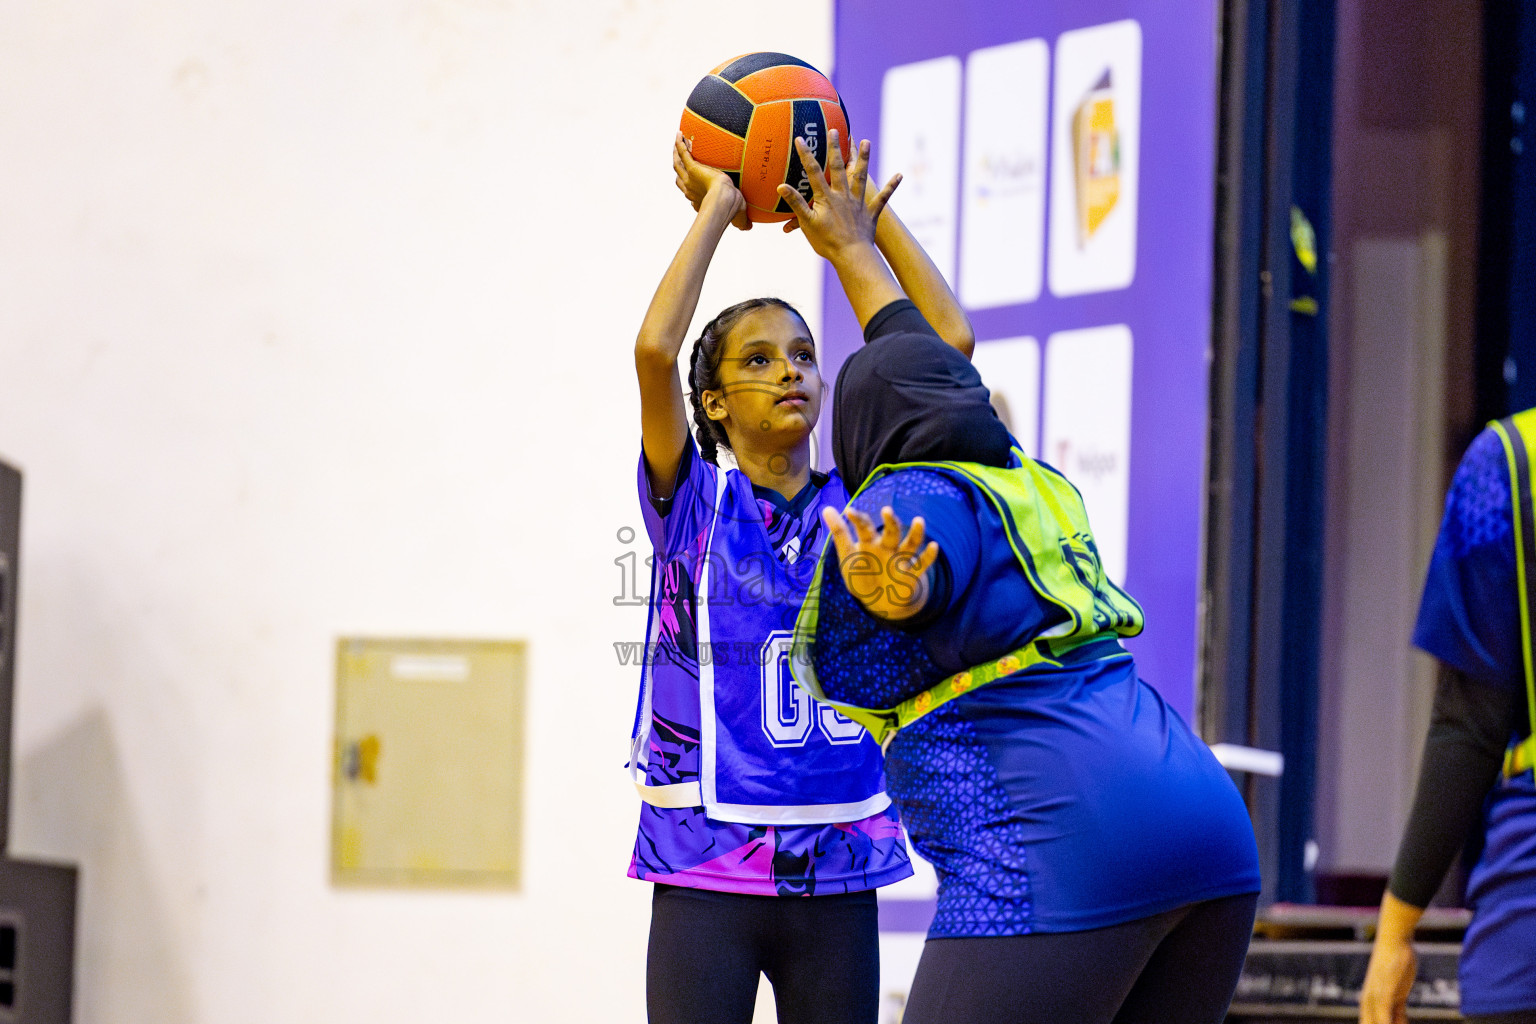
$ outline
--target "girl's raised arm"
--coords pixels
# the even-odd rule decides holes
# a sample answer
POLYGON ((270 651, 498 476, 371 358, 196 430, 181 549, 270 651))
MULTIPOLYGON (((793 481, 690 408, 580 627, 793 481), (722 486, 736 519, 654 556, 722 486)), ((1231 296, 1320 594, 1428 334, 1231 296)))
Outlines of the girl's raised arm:
POLYGON ((641 394, 642 445, 652 492, 658 497, 670 497, 688 440, 688 417, 676 363, 697 306, 707 269, 725 229, 734 221, 741 229, 749 228, 745 201, 725 173, 694 161, 681 132, 675 139, 673 161, 678 187, 692 203, 698 215, 659 284, 642 323, 635 345, 635 363, 641 394))
POLYGON ((835 130, 828 132, 828 165, 825 172, 802 138, 794 140, 812 195, 810 203, 790 185, 779 185, 778 192, 795 214, 796 223, 814 250, 832 265, 862 329, 888 303, 907 297, 874 244, 880 214, 900 181, 898 174, 867 205, 865 201, 869 148, 867 142, 860 146, 851 165, 845 167, 835 130))
MULTIPOLYGON (((975 339, 971 322, 948 284, 919 242, 888 206, 876 211, 878 192, 867 185, 867 168, 869 144, 866 139, 858 146, 858 158, 846 168, 851 189, 861 159, 864 163, 865 202, 878 216, 874 241, 878 250, 894 273, 897 283, 942 340, 970 358, 974 351, 975 339)), ((785 232, 799 228, 798 219, 785 224, 785 232)))
POLYGON ((894 273, 901 287, 942 340, 969 358, 974 353, 975 339, 971 322, 944 278, 920 244, 888 205, 877 219, 875 243, 894 273))

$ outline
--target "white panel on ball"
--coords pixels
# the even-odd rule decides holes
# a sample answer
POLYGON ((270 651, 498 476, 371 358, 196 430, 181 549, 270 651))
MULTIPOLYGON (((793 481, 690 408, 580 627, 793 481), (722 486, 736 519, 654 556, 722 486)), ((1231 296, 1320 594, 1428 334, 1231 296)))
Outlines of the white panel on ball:
POLYGON ((890 68, 882 80, 880 138, 873 156, 882 184, 897 172, 904 176, 891 204, 952 286, 956 277, 956 216, 959 188, 959 143, 961 92, 961 63, 957 57, 947 56, 890 68))
POLYGON ((960 242, 960 299, 968 308, 986 308, 1033 301, 1041 292, 1045 241, 1044 230, 1049 51, 1044 40, 1033 39, 974 51, 967 59, 964 164, 960 242))
POLYGON ((1133 283, 1136 265, 1142 38, 1139 23, 1127 20, 1064 33, 1058 39, 1055 58, 1051 171, 1050 287, 1053 294, 1063 296, 1122 289, 1133 283))
POLYGON ((1047 340, 1044 356, 1044 443, 1041 458, 1067 476, 1083 496, 1103 566, 1112 580, 1124 585, 1127 560, 1133 338, 1127 325, 1115 325, 1054 333, 1047 340))
POLYGON ((972 360, 984 382, 991 391, 994 408, 1026 453, 1034 457, 1039 457, 1040 371, 1040 345, 1033 336, 980 342, 976 346, 972 360))

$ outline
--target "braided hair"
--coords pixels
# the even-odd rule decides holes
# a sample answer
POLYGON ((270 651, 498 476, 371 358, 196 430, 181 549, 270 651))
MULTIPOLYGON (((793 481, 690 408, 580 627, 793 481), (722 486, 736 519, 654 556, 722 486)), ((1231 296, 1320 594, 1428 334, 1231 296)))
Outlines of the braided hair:
POLYGON ((723 424, 708 417, 704 409, 703 392, 721 389, 720 366, 725 337, 748 314, 763 308, 778 307, 800 316, 797 310, 786 301, 771 296, 746 300, 726 308, 707 324, 694 344, 689 363, 688 379, 696 436, 702 458, 713 464, 718 464, 718 449, 723 447, 730 451, 731 445, 723 424))

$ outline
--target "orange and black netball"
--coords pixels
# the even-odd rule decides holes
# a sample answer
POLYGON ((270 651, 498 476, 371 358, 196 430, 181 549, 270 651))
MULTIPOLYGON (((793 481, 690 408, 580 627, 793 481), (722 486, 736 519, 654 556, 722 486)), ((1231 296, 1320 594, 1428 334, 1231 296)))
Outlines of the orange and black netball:
POLYGON ((843 159, 850 157, 847 112, 831 82, 812 66, 790 55, 770 51, 741 55, 716 67, 698 83, 689 97, 681 121, 681 131, 691 142, 693 156, 699 161, 727 172, 745 197, 750 219, 759 222, 785 221, 793 217, 789 205, 776 193, 779 184, 788 184, 810 200, 809 184, 793 142, 802 137, 818 161, 825 164, 829 130, 837 130, 843 159))

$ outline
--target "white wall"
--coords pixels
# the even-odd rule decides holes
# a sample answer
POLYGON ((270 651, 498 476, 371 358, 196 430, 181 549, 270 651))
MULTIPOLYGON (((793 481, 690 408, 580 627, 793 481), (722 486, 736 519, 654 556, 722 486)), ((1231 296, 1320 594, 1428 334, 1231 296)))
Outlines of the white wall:
MULTIPOLYGON (((632 486, 638 415, 629 348, 646 300, 692 215, 673 189, 667 151, 684 98, 708 67, 741 51, 782 48, 825 68, 830 56, 830 0, 790 0, 773 8, 636 0, 232 0, 83 0, 0 6, 0 453, 26 471, 12 853, 82 865, 76 1020, 83 1022, 641 1021, 648 886, 624 878, 638 809, 620 769, 635 685, 610 643, 640 635, 640 617, 614 605, 619 527, 640 525, 632 486), (327 882, 334 639, 341 634, 524 637, 531 642, 525 886, 520 894, 336 891, 327 882)), ((782 293, 819 322, 819 268, 801 239, 763 230, 729 238, 701 308, 707 314, 747 294, 782 293)))

